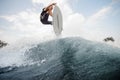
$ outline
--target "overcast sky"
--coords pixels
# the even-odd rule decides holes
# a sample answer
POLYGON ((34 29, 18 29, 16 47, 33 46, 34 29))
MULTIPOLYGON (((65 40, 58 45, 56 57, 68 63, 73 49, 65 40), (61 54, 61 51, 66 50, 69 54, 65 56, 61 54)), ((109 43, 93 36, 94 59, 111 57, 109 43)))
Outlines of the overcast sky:
MULTIPOLYGON (((54 33, 52 27, 53 26, 46 26, 41 24, 39 20, 39 15, 43 7, 44 7, 53 2, 57 2, 57 4, 60 8, 62 12, 63 16, 64 25, 63 28, 64 30, 62 35, 65 36, 69 36, 73 35, 76 36, 76 35, 87 39, 101 41, 106 37, 109 36, 113 36, 117 41, 118 39, 117 43, 119 44, 120 36, 120 0, 0 0, 0 39, 2 40, 11 41, 25 37, 36 36, 36 37, 39 36, 45 37, 46 36, 54 35, 54 33)), ((52 19, 50 16, 50 20, 52 19)))

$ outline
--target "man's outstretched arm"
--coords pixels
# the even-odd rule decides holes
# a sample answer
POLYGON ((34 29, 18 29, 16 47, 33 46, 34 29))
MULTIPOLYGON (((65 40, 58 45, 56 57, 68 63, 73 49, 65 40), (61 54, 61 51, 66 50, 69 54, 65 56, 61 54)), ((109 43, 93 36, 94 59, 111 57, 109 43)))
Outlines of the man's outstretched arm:
POLYGON ((48 8, 54 5, 56 5, 56 3, 53 3, 51 4, 44 9, 46 10, 50 9, 48 8))

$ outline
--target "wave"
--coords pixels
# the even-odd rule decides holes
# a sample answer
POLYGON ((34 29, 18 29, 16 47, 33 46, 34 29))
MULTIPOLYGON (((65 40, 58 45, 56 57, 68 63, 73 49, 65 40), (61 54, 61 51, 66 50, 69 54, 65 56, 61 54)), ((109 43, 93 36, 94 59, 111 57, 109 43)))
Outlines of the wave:
POLYGON ((72 37, 68 38, 58 39, 41 43, 25 51, 24 56, 26 56, 26 60, 31 62, 28 63, 32 65, 21 66, 19 67, 12 67, 12 69, 8 69, 11 67, 5 67, 0 69, 0 80, 119 80, 120 78, 119 76, 120 72, 120 49, 112 46, 96 42, 89 41, 78 37, 72 37))

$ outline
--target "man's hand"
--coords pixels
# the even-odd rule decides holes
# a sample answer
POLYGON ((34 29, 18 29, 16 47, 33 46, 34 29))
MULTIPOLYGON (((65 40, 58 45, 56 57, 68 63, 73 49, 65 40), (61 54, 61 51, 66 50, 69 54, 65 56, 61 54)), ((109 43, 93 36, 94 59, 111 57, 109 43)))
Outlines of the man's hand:
POLYGON ((56 5, 56 3, 52 3, 52 5, 56 5))

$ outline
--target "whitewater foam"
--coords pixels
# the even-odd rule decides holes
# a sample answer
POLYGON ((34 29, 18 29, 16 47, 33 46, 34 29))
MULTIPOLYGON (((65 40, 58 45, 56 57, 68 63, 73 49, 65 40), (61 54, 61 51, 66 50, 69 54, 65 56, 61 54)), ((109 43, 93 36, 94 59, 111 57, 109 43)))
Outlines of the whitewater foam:
POLYGON ((74 37, 69 38, 57 39, 50 41, 43 42, 41 43, 35 44, 35 46, 31 46, 31 48, 27 48, 27 50, 25 50, 24 55, 25 58, 22 63, 27 64, 24 62, 28 62, 27 65, 28 66, 21 66, 13 68, 8 67, 0 68, 0 74, 1 72, 0 79, 3 80, 7 80, 11 79, 16 80, 16 79, 27 80, 68 80, 106 80, 119 80, 120 68, 120 49, 109 45, 103 44, 82 39, 78 37, 74 37))

